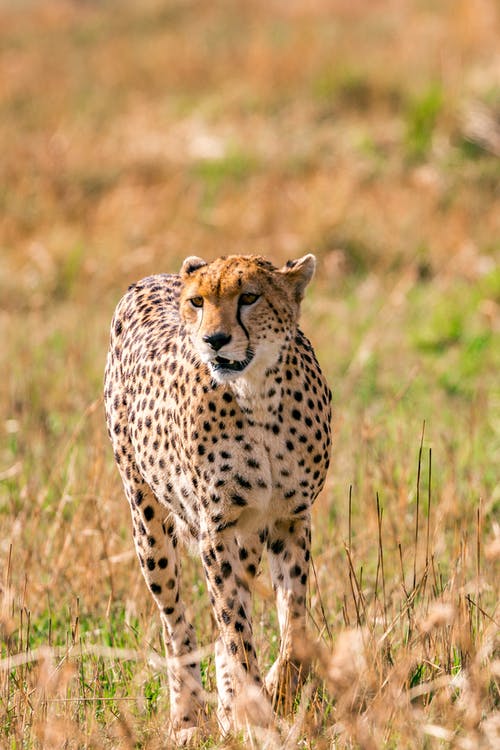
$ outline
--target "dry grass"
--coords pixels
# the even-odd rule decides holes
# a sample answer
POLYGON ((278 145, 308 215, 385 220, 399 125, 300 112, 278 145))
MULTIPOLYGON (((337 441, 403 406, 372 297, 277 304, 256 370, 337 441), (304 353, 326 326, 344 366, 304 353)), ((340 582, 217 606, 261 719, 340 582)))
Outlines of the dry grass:
MULTIPOLYGON (((165 748, 168 706, 158 622, 134 559, 127 509, 105 435, 100 394, 109 323, 114 306, 129 282, 155 271, 176 271, 184 255, 260 251, 280 261, 313 249, 321 268, 304 307, 304 322, 334 389, 335 450, 328 486, 315 507, 309 633, 303 655, 313 662, 313 675, 291 715, 278 720, 272 731, 251 730, 250 747, 495 749, 500 741, 499 564, 499 372, 500 101, 499 12, 494 0, 430 3, 413 0, 282 2, 47 2, 2 3, 0 58, 0 371, 0 557, 4 573, 1 584, 0 746, 8 748, 165 748)), ((214 638, 199 567, 186 558, 183 583, 204 649, 214 638)), ((277 647, 276 625, 264 570, 255 607, 255 630, 264 666, 271 662, 277 647)), ((199 747, 246 747, 249 741, 214 737, 199 741, 199 747)), ((203 663, 207 690, 214 692, 213 663, 206 648, 203 663)))

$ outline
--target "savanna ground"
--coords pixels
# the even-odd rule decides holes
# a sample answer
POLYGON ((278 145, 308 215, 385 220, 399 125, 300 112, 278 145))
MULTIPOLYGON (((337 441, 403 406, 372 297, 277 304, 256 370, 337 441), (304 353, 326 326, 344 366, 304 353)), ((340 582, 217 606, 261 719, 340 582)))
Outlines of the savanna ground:
MULTIPOLYGON (((500 232, 500 12, 495 0, 257 2, 51 2, 3 2, 0 11, 0 522, 1 595, 0 746, 7 748, 169 748, 167 695, 159 623, 134 557, 129 514, 105 432, 100 392, 109 325, 115 304, 129 283, 155 271, 177 271, 184 256, 258 251, 280 262, 313 250, 319 258, 318 273, 304 304, 303 327, 313 341, 334 391, 334 456, 328 484, 315 507, 308 643, 303 646, 315 669, 293 715, 282 717, 272 731, 252 730, 250 738, 201 739, 198 747, 341 748, 496 748, 500 743, 499 466, 500 271, 496 265, 500 232)), ((183 585, 203 647, 211 646, 213 631, 199 565, 186 558, 183 585)), ((265 569, 255 606, 255 631, 263 666, 269 665, 277 648, 277 628, 265 569)), ((214 694, 214 670, 208 647, 203 663, 206 688, 214 694)))

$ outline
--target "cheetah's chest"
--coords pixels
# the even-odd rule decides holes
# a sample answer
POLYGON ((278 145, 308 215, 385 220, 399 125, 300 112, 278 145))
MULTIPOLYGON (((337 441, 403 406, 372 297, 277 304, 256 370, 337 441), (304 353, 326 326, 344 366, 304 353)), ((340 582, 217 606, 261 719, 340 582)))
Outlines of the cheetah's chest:
POLYGON ((216 385, 188 360, 177 361, 175 375, 167 380, 163 373, 171 371, 169 358, 147 378, 153 398, 145 400, 144 393, 135 394, 132 411, 134 419, 130 432, 141 473, 153 488, 159 500, 193 528, 197 525, 201 510, 205 511, 215 523, 231 523, 234 518, 251 525, 260 523, 259 519, 264 517, 269 520, 297 515, 309 507, 323 485, 329 458, 329 426, 326 406, 328 395, 326 387, 299 379, 282 385, 280 376, 275 374, 260 384, 240 379, 226 386, 216 385))

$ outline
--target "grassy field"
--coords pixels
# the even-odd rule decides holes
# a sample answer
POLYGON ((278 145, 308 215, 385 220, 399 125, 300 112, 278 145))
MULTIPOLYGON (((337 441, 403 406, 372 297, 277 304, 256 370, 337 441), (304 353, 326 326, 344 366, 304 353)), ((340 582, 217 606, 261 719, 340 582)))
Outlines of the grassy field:
MULTIPOLYGON (((315 669, 293 715, 280 718, 272 731, 253 730, 252 738, 200 739, 199 748, 453 748, 494 750, 500 744, 500 512, 500 269, 500 14, 496 0, 376 0, 197 2, 191 0, 75 2, 2 2, 0 9, 0 485, 0 748, 168 748, 168 705, 159 622, 135 561, 128 510, 105 432, 101 392, 109 325, 114 307, 129 283, 153 272, 177 271, 184 256, 258 251, 277 262, 315 251, 319 269, 304 304, 302 321, 334 390, 334 454, 328 485, 315 506, 308 653, 315 669)), ((183 570, 185 594, 203 646, 211 646, 214 636, 199 565, 186 557, 183 570)), ((264 565, 255 606, 255 632, 264 668, 277 650, 277 628, 264 565)), ((214 694, 214 669, 209 647, 203 663, 206 688, 214 694)))

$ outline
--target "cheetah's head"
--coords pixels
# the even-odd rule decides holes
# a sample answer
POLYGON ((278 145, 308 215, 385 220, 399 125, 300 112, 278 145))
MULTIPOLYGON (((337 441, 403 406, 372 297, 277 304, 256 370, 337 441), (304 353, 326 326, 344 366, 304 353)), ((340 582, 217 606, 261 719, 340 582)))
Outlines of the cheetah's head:
POLYGON ((290 261, 280 270, 260 256, 236 256, 222 257, 210 263, 192 255, 184 261, 180 273, 183 284, 180 301, 181 318, 202 361, 209 366, 212 376, 220 382, 246 376, 248 372, 263 373, 276 366, 284 349, 295 332, 304 291, 314 273, 316 261, 311 253, 297 260, 290 261))

